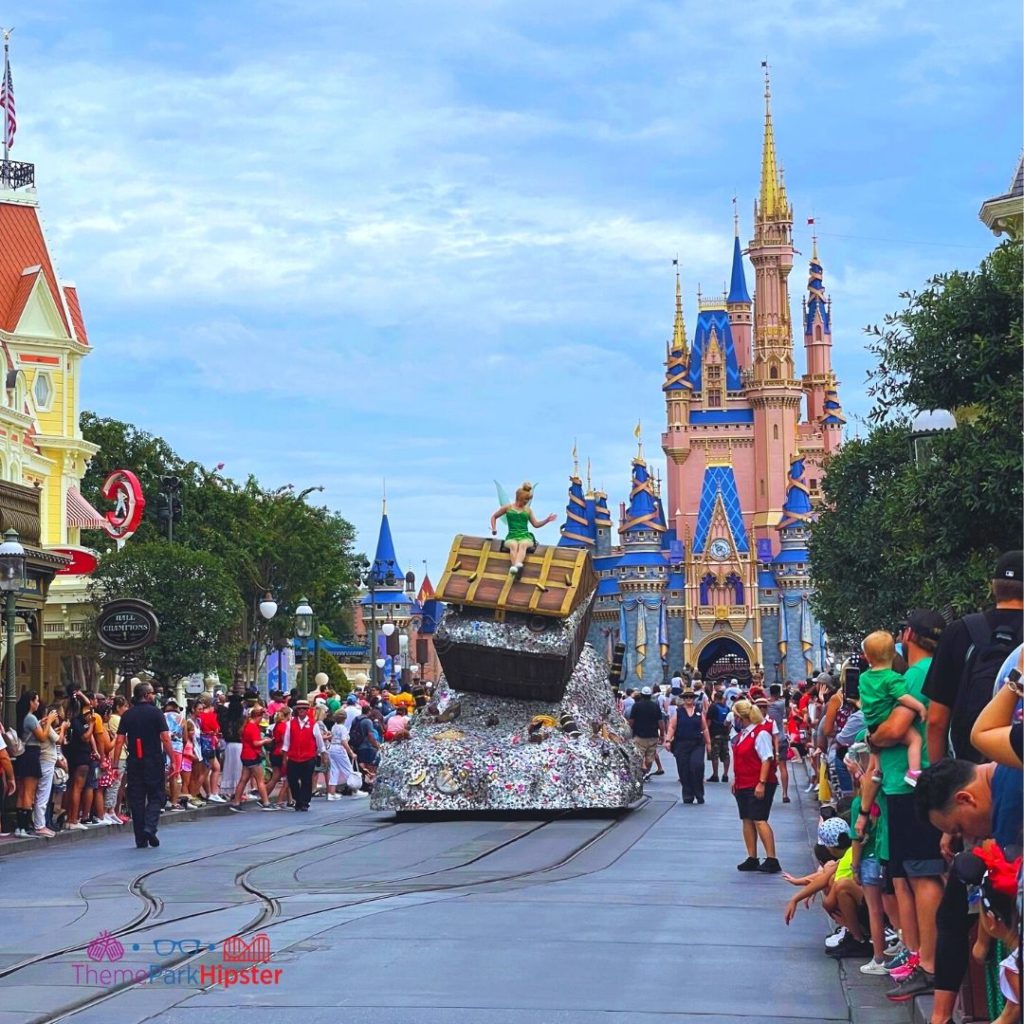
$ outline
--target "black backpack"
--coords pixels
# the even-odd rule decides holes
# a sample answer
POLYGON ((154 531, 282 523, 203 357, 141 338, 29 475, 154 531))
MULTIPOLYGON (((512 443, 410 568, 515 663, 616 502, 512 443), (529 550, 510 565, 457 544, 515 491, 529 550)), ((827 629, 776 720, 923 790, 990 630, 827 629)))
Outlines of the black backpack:
POLYGON ((970 743, 970 732, 981 711, 992 698, 995 681, 1000 668, 1010 654, 1020 643, 1020 623, 991 627, 984 612, 964 616, 963 622, 970 639, 951 716, 950 734, 956 758, 981 763, 986 760, 970 743))

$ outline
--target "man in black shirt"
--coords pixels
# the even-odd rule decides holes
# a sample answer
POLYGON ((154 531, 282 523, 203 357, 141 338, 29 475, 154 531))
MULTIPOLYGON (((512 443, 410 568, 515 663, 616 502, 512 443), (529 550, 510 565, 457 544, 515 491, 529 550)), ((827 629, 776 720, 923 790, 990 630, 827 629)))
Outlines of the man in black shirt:
POLYGON ((113 763, 118 763, 122 748, 127 749, 126 784, 126 797, 130 808, 137 848, 158 847, 157 831, 160 812, 166 799, 165 788, 166 765, 173 763, 173 749, 165 715, 154 705, 154 688, 147 683, 138 683, 133 689, 133 705, 121 718, 112 758, 113 763))
POLYGON ((642 756, 645 778, 650 770, 664 736, 665 727, 663 714, 658 704, 651 699, 652 688, 644 685, 630 710, 628 720, 633 732, 634 743, 642 756))
MULTIPOLYGON (((978 649, 988 645, 997 632, 1004 632, 1010 649, 1021 641, 1024 618, 1024 551, 1013 551, 1001 555, 993 574, 992 587, 996 607, 984 613, 984 623, 979 625, 984 637, 982 643, 976 644, 964 618, 954 621, 944 630, 922 690, 930 700, 927 727, 928 758, 933 765, 947 755, 947 738, 951 735, 958 758, 978 763, 985 759, 969 743, 969 736, 978 712, 992 696, 991 688, 971 701, 960 690, 971 647, 975 647, 974 659, 985 654, 978 649)), ((995 656, 992 684, 1002 658, 995 656)))

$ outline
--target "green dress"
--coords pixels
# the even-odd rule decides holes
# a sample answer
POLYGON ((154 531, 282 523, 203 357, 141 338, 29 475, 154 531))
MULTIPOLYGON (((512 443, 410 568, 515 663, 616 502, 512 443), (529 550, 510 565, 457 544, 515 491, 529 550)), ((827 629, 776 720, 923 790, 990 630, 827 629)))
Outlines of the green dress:
POLYGON ((519 511, 511 507, 505 514, 508 530, 506 542, 513 542, 528 541, 535 545, 536 539, 529 529, 530 523, 530 511, 519 511))

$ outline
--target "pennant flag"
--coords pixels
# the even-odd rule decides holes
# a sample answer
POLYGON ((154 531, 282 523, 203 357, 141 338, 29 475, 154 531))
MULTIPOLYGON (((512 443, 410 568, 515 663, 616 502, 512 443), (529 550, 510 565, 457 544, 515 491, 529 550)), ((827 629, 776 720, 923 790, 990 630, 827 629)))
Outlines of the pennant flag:
POLYGON ((646 644, 647 646, 645 611, 643 603, 638 603, 637 614, 637 622, 635 644, 635 648, 637 652, 637 675, 642 679, 643 674, 642 670, 642 666, 646 656, 646 644))
POLYGON ((642 434, 642 428, 641 421, 638 420, 638 422, 634 430, 634 437, 639 440, 642 434))

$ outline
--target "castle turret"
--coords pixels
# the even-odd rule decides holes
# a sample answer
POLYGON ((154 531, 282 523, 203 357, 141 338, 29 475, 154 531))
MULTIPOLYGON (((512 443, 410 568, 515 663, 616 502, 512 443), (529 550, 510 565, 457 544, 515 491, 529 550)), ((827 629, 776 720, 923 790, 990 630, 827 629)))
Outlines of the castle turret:
POLYGON ((675 315, 672 339, 667 345, 666 362, 666 375, 662 390, 665 396, 667 429, 663 439, 663 446, 668 456, 678 462, 684 461, 689 452, 689 438, 685 429, 689 423, 689 405, 692 395, 692 385, 688 379, 689 355, 683 311, 680 275, 677 266, 676 274, 675 315))
POLYGON ((765 117, 760 194, 755 207, 755 231, 748 252, 755 270, 754 339, 751 381, 747 394, 754 412, 754 433, 761 441, 754 448, 755 528, 769 527, 778 523, 786 496, 785 479, 773 468, 784 462, 787 453, 797 450, 797 424, 804 391, 795 373, 788 279, 793 264, 792 210, 777 162, 771 108, 770 80, 765 69, 765 117))
POLYGON ((731 326, 737 358, 741 372, 749 369, 752 358, 752 340, 753 304, 748 293, 739 234, 739 221, 737 213, 734 217, 734 245, 730 285, 726 301, 726 306, 731 326))
POLYGON ((831 349, 832 339, 830 302, 826 296, 823 281, 823 267, 818 257, 816 237, 813 239, 809 271, 807 295, 803 303, 804 344, 807 370, 802 381, 807 397, 808 420, 812 423, 819 423, 823 417, 825 391, 829 385, 831 374, 831 349))
POLYGON ((613 525, 606 492, 598 490, 594 495, 595 504, 594 511, 594 519, 596 536, 595 555, 599 557, 609 555, 611 551, 611 537, 613 525))
POLYGON ((566 519, 560 531, 561 537, 557 546, 594 549, 596 541, 595 502, 592 496, 588 499, 584 494, 581 478, 575 472, 570 478, 566 519))

